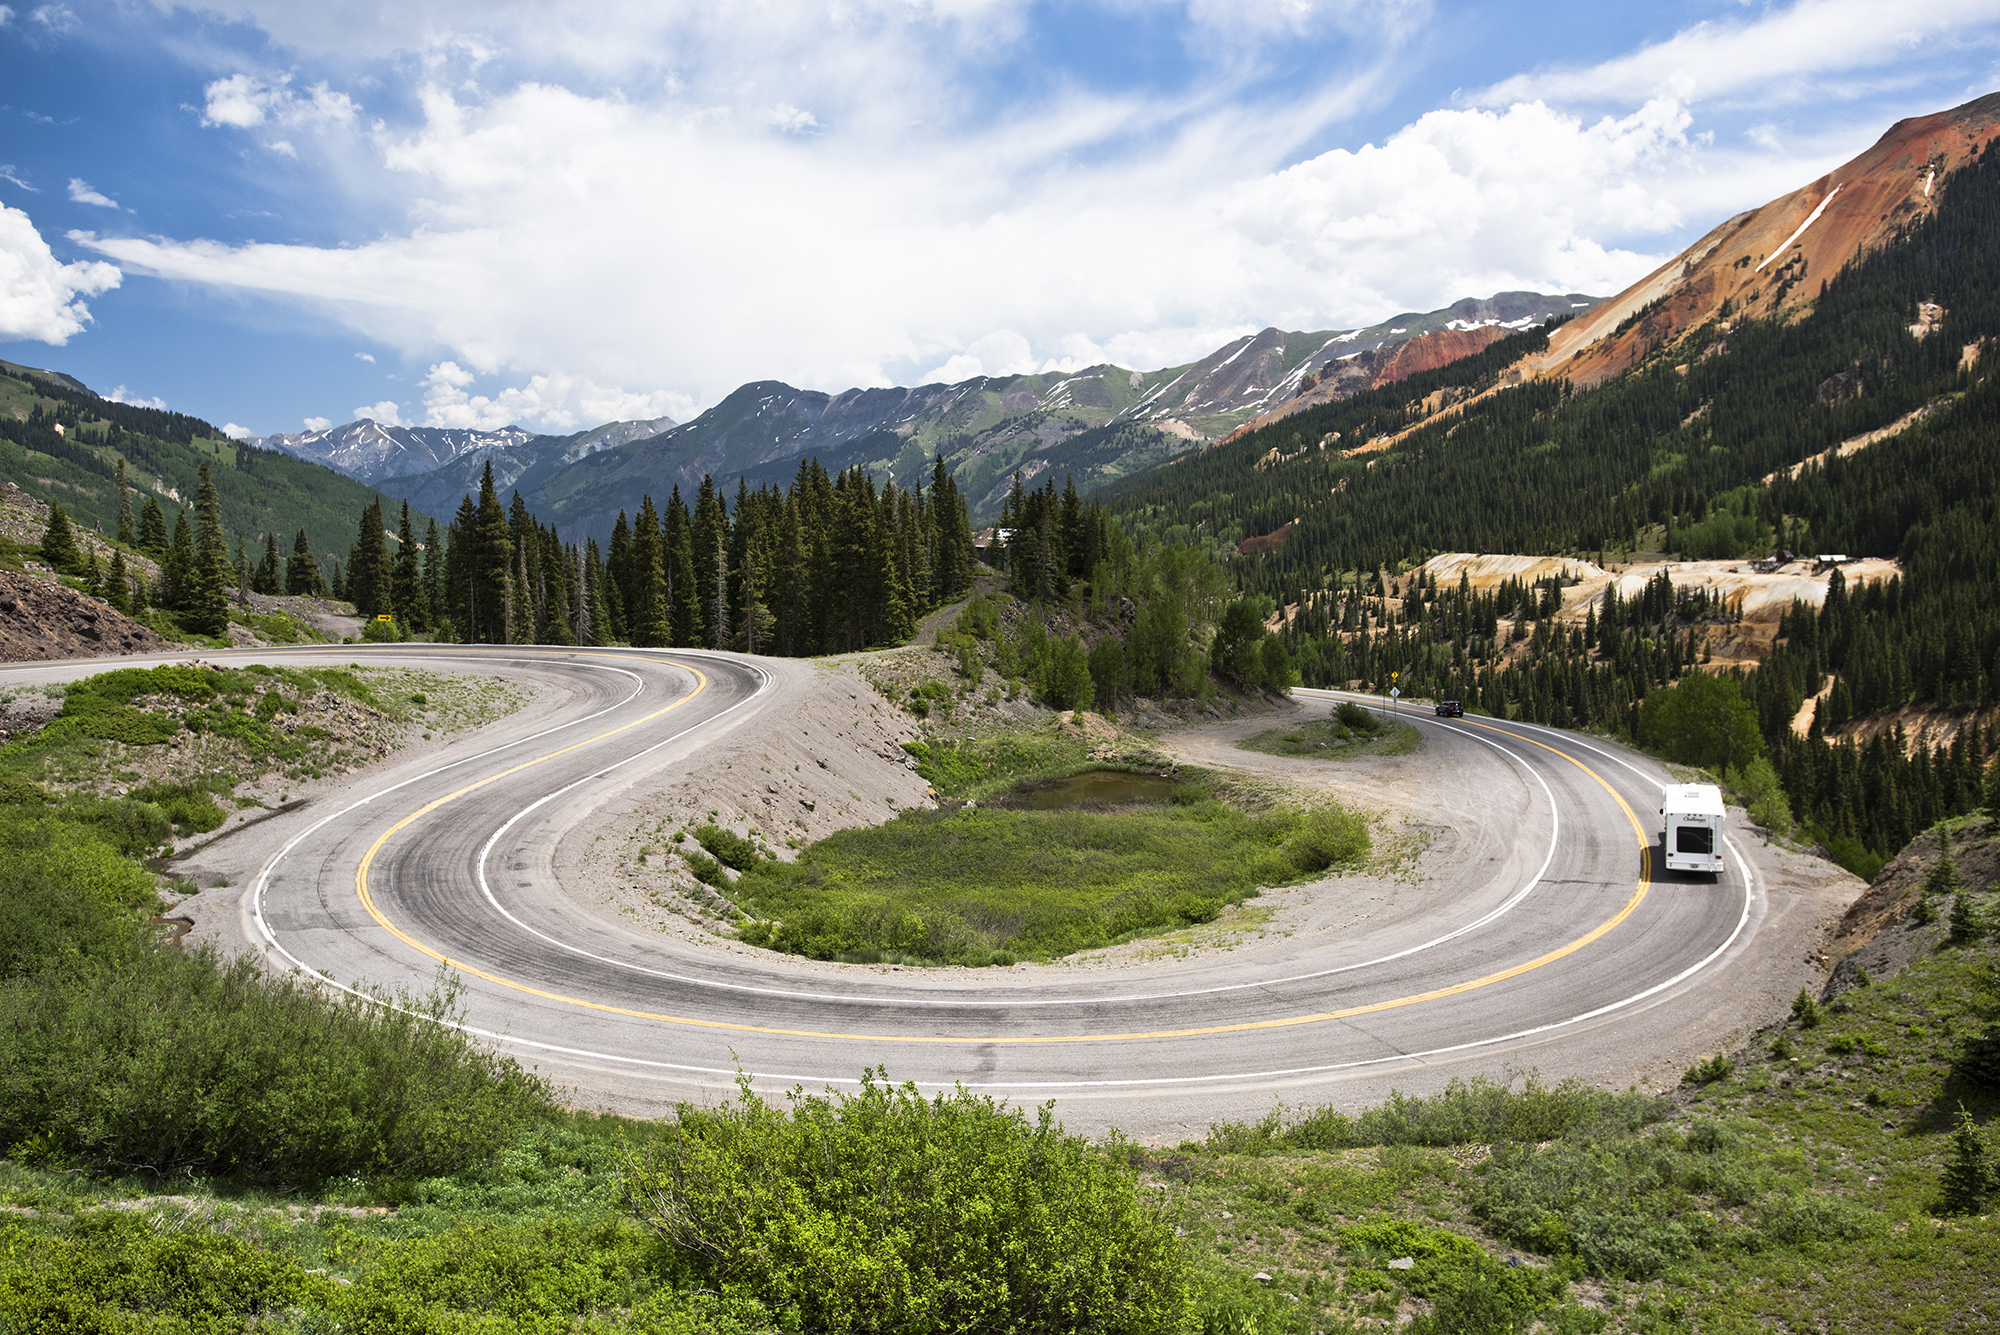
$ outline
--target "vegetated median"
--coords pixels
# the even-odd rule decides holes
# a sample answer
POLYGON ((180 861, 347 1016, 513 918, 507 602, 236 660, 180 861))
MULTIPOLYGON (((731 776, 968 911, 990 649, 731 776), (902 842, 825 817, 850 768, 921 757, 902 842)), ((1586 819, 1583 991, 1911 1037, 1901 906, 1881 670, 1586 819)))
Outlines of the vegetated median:
POLYGON ((1208 775, 1184 774, 1164 797, 1052 810, 1031 809, 1037 787, 1097 767, 1148 770, 1145 753, 1098 761, 1082 739, 1060 735, 1060 721, 1047 729, 1009 732, 988 738, 913 746, 922 771, 945 799, 940 810, 911 810, 882 826, 843 831, 808 847, 795 863, 745 858, 730 894, 751 920, 740 930, 745 942, 816 958, 861 963, 1004 965, 1025 958, 1046 959, 1205 922, 1265 888, 1364 864, 1372 848, 1366 817, 1329 802, 1302 808, 1236 796, 1208 775))
POLYGON ((1241 743, 1242 748, 1283 757, 1340 760, 1371 756, 1398 756, 1412 754, 1422 749, 1422 735, 1414 726, 1395 721, 1351 701, 1338 704, 1332 718, 1308 721, 1258 734, 1241 743))

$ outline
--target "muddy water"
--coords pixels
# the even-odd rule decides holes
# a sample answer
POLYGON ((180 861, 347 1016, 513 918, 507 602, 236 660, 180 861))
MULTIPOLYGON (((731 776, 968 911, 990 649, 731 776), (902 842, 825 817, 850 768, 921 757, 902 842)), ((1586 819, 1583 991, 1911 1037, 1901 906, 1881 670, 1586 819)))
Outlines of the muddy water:
POLYGON ((1154 775, 1108 770, 1087 771, 1047 785, 1013 795, 1006 804, 1040 810, 1069 808, 1091 803, 1115 804, 1142 801, 1165 801, 1181 784, 1180 780, 1154 775))

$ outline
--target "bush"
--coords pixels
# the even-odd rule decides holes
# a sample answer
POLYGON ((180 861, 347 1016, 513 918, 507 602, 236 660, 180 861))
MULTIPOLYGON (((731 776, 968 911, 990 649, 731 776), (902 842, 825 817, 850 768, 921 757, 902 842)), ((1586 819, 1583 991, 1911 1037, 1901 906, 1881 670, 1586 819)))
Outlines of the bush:
POLYGON ((1325 805, 1306 812, 1284 847, 1286 854, 1301 872, 1313 874, 1338 866, 1351 867, 1364 861, 1372 849, 1366 821, 1360 816, 1335 805, 1325 805))
POLYGON ((743 1082, 738 1100, 715 1109, 682 1104, 662 1146, 627 1163, 623 1187, 632 1213, 661 1237, 697 1284, 753 1297, 789 1328, 827 1331, 996 1329, 1130 1332, 1183 1330, 1194 1313, 1195 1282, 1170 1218, 1142 1199, 1129 1170, 1061 1130, 1044 1104, 1035 1120, 963 1091, 926 1100, 913 1085, 891 1086, 880 1073, 868 1073, 858 1094, 792 1095, 790 1115, 766 1105, 743 1082))
POLYGON ((1336 707, 1335 714, 1340 723, 1353 731, 1371 733, 1378 731, 1382 725, 1380 717, 1372 711, 1357 703, 1350 701, 1343 701, 1336 707))
POLYGON ((727 887, 730 883, 721 863, 693 850, 684 848, 675 850, 686 863, 697 880, 705 884, 716 887, 727 887))
POLYGON ((1217 1152, 1262 1153, 1275 1149, 1335 1150, 1378 1145, 1412 1145, 1439 1147, 1506 1142, 1538 1143, 1553 1140, 1580 1126, 1630 1131, 1665 1118, 1673 1107, 1668 1101, 1634 1093, 1620 1095, 1594 1089, 1572 1078, 1550 1088, 1530 1072, 1519 1091, 1479 1076, 1468 1082, 1455 1078, 1436 1096, 1409 1096, 1393 1090, 1387 1101, 1354 1117, 1331 1108, 1320 1108, 1287 1127, 1276 1112, 1254 1127, 1225 1123, 1212 1127, 1206 1145, 1217 1152))
POLYGON ((483 1052, 454 1022, 454 992, 366 999, 327 993, 314 979, 264 975, 250 956, 224 961, 209 951, 142 950, 98 965, 72 963, 44 969, 0 991, 0 1144, 35 1139, 57 1152, 106 1168, 168 1174, 191 1171, 302 1183, 336 1175, 452 1172, 488 1159, 528 1119, 548 1111, 547 1087, 512 1061, 483 1052))
POLYGON ((135 800, 155 805, 169 819, 178 832, 209 832, 219 827, 225 821, 225 814, 208 793, 194 784, 158 782, 132 790, 131 797, 135 800))
POLYGON ((767 861, 752 841, 713 824, 705 824, 689 831, 699 844, 723 864, 740 872, 749 870, 767 861))
POLYGON ((1040 656, 1036 678, 1037 691, 1051 708, 1061 710, 1084 708, 1092 702, 1093 688, 1088 656, 1078 636, 1071 635, 1048 641, 1045 651, 1040 656))
POLYGON ((0 1228, 0 1331, 99 1331, 222 1332, 252 1329, 308 1297, 327 1297, 335 1288, 331 1280, 309 1274, 294 1260, 215 1231, 161 1229, 147 1217, 121 1210, 85 1214, 55 1232, 32 1231, 15 1222, 0 1228))
POLYGON ((1727 1078, 1734 1073, 1734 1063, 1726 1056, 1718 1053, 1687 1068, 1683 1075, 1683 1083, 1697 1086, 1711 1084, 1727 1078))
POLYGON ((1792 1002, 1792 1013, 1802 1030, 1810 1030, 1816 1028, 1822 1023, 1823 1013, 1821 1005, 1803 986, 1792 1002))

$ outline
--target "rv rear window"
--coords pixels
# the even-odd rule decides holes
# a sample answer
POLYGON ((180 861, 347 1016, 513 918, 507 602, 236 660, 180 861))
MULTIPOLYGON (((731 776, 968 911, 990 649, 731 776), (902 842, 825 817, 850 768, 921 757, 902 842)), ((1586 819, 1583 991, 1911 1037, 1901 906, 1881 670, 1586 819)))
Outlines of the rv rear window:
POLYGON ((1709 854, 1713 852, 1713 830, 1706 826, 1682 825, 1676 831, 1676 852, 1683 853, 1709 854))

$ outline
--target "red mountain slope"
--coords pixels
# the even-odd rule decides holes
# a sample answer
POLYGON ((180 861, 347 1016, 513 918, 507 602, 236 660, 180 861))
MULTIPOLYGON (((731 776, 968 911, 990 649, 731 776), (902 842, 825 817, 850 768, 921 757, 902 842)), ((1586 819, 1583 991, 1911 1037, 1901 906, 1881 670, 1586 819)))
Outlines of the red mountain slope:
POLYGON ((1817 294, 1820 284, 1862 252, 1888 241, 1898 228, 1934 206, 1940 182, 2000 134, 2000 92, 1950 110, 1896 123, 1874 146, 1850 162, 1802 188, 1724 222, 1666 266, 1555 332, 1548 351, 1533 358, 1528 369, 1539 375, 1566 377, 1580 386, 1596 384, 1633 366, 1650 351, 1711 318, 1762 317, 1798 308, 1817 294))

